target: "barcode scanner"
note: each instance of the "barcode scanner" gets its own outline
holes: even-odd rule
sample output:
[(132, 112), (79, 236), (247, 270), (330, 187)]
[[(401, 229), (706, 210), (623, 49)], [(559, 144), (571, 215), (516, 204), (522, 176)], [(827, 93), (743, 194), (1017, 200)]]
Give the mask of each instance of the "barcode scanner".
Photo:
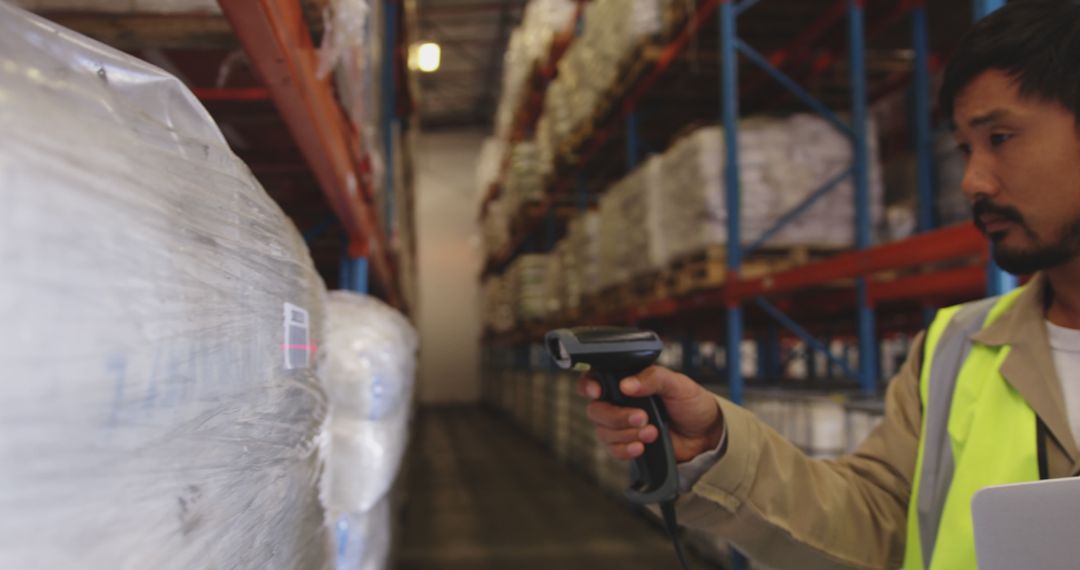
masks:
[(660, 503), (668, 532), (674, 542), (682, 568), (686, 566), (678, 536), (673, 504), (678, 495), (678, 481), (675, 458), (668, 428), (668, 418), (662, 402), (658, 397), (635, 398), (624, 395), (619, 388), (619, 380), (639, 373), (654, 364), (663, 349), (663, 343), (655, 332), (632, 328), (616, 327), (580, 327), (552, 330), (545, 335), (545, 347), (561, 369), (589, 370), (591, 376), (599, 382), (601, 389), (601, 399), (617, 406), (639, 408), (647, 413), (649, 423), (657, 427), (658, 436), (654, 443), (644, 445), (644, 453), (633, 460), (630, 486), (625, 494), (633, 503), (644, 504)]

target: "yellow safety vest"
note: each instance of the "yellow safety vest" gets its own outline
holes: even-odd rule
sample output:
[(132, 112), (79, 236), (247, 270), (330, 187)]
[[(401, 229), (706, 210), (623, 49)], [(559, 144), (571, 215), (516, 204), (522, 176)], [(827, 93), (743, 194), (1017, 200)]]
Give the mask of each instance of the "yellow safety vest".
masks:
[(1038, 480), (1040, 476), (1037, 416), (1028, 404), (998, 371), (1010, 350), (1009, 346), (987, 346), (971, 340), (971, 336), (993, 322), (1014, 303), (1021, 289), (1006, 295), (941, 310), (927, 332), (920, 381), (920, 396), (923, 403), (922, 425), (913, 487), (908, 509), (907, 536), (904, 570), (961, 570), (977, 568), (970, 501), (977, 491), (987, 486)]

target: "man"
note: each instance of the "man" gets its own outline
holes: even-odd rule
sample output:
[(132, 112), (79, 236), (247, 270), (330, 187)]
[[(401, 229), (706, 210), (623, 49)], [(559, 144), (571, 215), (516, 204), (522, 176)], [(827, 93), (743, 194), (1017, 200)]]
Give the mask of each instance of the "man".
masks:
[[(1064, 0), (1015, 0), (982, 21), (965, 36), (945, 72), (939, 107), (951, 121), (966, 167), (962, 188), (972, 205), (975, 223), (994, 245), (996, 261), (1010, 273), (1037, 273), (1026, 287), (1001, 297), (943, 310), (916, 343), (904, 367), (887, 388), (885, 419), (855, 453), (832, 461), (812, 460), (745, 410), (712, 395), (685, 376), (656, 366), (620, 383), (627, 396), (659, 395), (666, 405), (684, 492), (678, 506), (681, 523), (728, 538), (752, 558), (779, 568), (928, 568), (946, 570), (976, 568), (970, 505), (975, 490), (990, 485), (1080, 474), (1080, 199), (1080, 5)], [(641, 411), (593, 401), (587, 407), (599, 437), (619, 459), (635, 458), (658, 436)], [(600, 393), (596, 383), (583, 377), (578, 391), (595, 400)]]

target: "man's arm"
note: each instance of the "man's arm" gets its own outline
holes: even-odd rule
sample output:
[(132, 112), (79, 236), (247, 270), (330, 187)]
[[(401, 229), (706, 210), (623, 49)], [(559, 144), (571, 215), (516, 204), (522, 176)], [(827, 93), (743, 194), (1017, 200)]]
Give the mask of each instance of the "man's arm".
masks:
[(678, 511), (680, 523), (729, 539), (753, 559), (778, 568), (897, 568), (902, 562), (906, 529), (907, 507), (915, 465), (921, 421), (918, 373), (922, 338), (920, 334), (899, 374), (891, 381), (886, 398), (885, 418), (855, 453), (835, 460), (813, 460), (746, 410), (720, 398), (725, 427), (726, 447), (718, 460), (680, 501)]
[[(906, 531), (906, 517), (921, 425), (918, 377), (922, 335), (916, 338), (907, 361), (887, 390), (885, 419), (855, 453), (833, 461), (813, 460), (746, 410), (709, 393), (688, 377), (662, 368), (653, 367), (620, 383), (620, 391), (631, 397), (660, 396), (667, 410), (672, 441), (681, 474), (688, 475), (685, 464), (705, 453), (713, 453), (722, 440), (721, 456), (678, 502), (680, 522), (730, 540), (757, 561), (779, 568), (889, 568), (901, 565)], [(586, 411), (597, 427), (597, 436), (617, 459), (637, 458), (658, 435), (641, 410), (620, 407), (601, 401), (592, 401)], [(594, 400), (599, 398), (599, 385), (583, 377), (578, 391)]]

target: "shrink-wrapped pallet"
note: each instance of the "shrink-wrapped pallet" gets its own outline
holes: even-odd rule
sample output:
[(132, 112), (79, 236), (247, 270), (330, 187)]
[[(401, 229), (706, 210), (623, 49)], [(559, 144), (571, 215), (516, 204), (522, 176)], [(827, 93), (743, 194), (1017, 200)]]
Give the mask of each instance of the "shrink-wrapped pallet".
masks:
[(385, 504), (398, 473), (407, 442), (416, 364), (417, 335), (405, 317), (377, 299), (345, 291), (335, 291), (328, 294), (326, 340), (323, 349), (323, 377), (330, 406), (325, 445), (326, 467), (322, 475), (321, 495), (330, 522), (336, 530), (337, 551), (351, 556), (348, 569), (375, 570), (386, 568), (391, 529), (389, 508)]
[(630, 59), (637, 56), (639, 48), (660, 31), (662, 26), (663, 4), (660, 0), (595, 0), (585, 8), (583, 32), (570, 46), (558, 65), (559, 73), (550, 86), (545, 102), (545, 114), (550, 121), (555, 145), (561, 145), (576, 131), (592, 120), (602, 100), (609, 96), (620, 79), (620, 74)]
[(498, 333), (511, 331), (514, 327), (516, 322), (516, 313), (509, 271), (507, 274), (490, 276), (485, 280), (483, 288), (483, 307), (485, 323), (490, 330)]
[(570, 275), (569, 279), (576, 281), (580, 296), (593, 295), (599, 292), (601, 287), (601, 269), (602, 259), (600, 233), (600, 214), (596, 211), (589, 211), (571, 220), (569, 224), (567, 238), (569, 251), (573, 257), (572, 268), (567, 270)]
[(514, 114), (520, 106), (532, 72), (536, 66), (545, 64), (555, 36), (570, 27), (576, 8), (575, 2), (571, 0), (532, 0), (526, 5), (521, 25), (512, 32), (504, 58), (502, 88), (496, 112), (496, 134), (502, 140), (510, 139)]
[(548, 256), (543, 254), (527, 254), (520, 256), (514, 261), (509, 270), (509, 275), (516, 312), (517, 321), (525, 323), (542, 320), (547, 316), (547, 299), (545, 291), (545, 277), (548, 267)]
[[(820, 117), (797, 115), (786, 119), (750, 119), (740, 123), (739, 134), (741, 240), (744, 245), (754, 242), (814, 192), (846, 171), (851, 166), (852, 152), (849, 139)], [(724, 139), (721, 127), (707, 127), (697, 130), (676, 142), (663, 156), (662, 196), (660, 214), (665, 254), (669, 261), (728, 241), (728, 221), (724, 176)], [(765, 246), (851, 247), (854, 243), (854, 185), (849, 175), (766, 242)], [(872, 220), (880, 219), (883, 192), (875, 145), (871, 145), (870, 196)]]
[(547, 267), (544, 275), (545, 307), (545, 316), (550, 317), (558, 316), (563, 313), (569, 306), (567, 299), (566, 287), (567, 281), (565, 274), (564, 257), (563, 253), (566, 248), (566, 242), (561, 240), (547, 257)]
[(485, 252), (489, 258), (502, 254), (511, 241), (510, 228), (510, 217), (506, 207), (505, 198), (498, 198), (489, 203), (483, 219), (484, 244)]
[(532, 141), (524, 141), (515, 144), (511, 147), (510, 162), (504, 189), (504, 206), (506, 214), (512, 218), (526, 205), (540, 201), (544, 195), (543, 179), (539, 160), (540, 154), (538, 145)]
[(297, 230), (228, 146), (207, 112), (179, 80), (152, 66), (0, 2), (0, 183), (6, 204), (0, 213), (0, 359), (6, 367), (0, 386), (0, 568), (161, 569), (221, 568), (260, 569), (328, 568), (332, 554), (318, 495), (318, 437), (327, 406), (311, 354), (323, 340), (323, 287)]
[(660, 226), (662, 192), (661, 183), (661, 158), (653, 157), (609, 189), (600, 200), (600, 239), (601, 261), (600, 269), (601, 289), (623, 283), (632, 278), (660, 269), (665, 259), (663, 249), (665, 245)]

